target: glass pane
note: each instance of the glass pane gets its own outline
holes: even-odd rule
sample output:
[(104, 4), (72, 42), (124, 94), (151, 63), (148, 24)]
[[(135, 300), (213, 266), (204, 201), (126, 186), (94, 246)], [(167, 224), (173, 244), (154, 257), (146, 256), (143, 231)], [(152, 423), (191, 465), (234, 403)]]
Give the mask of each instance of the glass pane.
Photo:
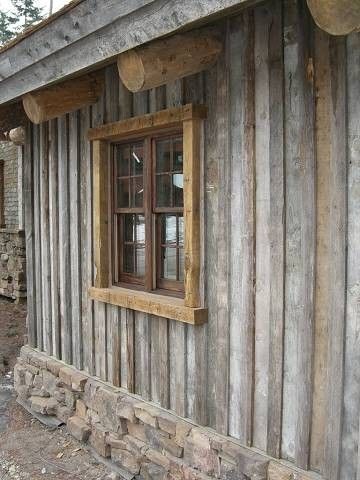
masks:
[(184, 281), (184, 264), (185, 266), (184, 257), (184, 250), (185, 249), (182, 248), (178, 249), (179, 257), (179, 281)]
[(170, 160), (171, 154), (170, 141), (168, 140), (163, 140), (161, 141), (157, 141), (156, 144), (156, 171), (159, 172), (169, 172), (171, 169)]
[(120, 208), (125, 208), (129, 207), (129, 180), (127, 179), (123, 179), (119, 180), (118, 178), (117, 185), (117, 207)]
[(176, 253), (177, 249), (175, 248), (162, 248), (162, 260), (163, 264), (162, 266), (163, 278), (171, 280), (176, 280)]
[(144, 154), (143, 149), (144, 151), (143, 145), (144, 144), (140, 143), (138, 144), (137, 144), (132, 147), (131, 156), (131, 175), (142, 175), (143, 173), (143, 164)]
[(156, 205), (159, 207), (167, 207), (171, 206), (171, 194), (170, 175), (164, 174), (166, 175), (156, 175)]
[(137, 276), (144, 276), (145, 274), (145, 247), (143, 246), (136, 246), (136, 272)]
[(165, 226), (164, 224), (165, 229), (164, 236), (163, 235), (164, 241), (164, 243), (168, 244), (172, 244), (176, 245), (176, 239), (177, 235), (176, 228), (176, 215), (166, 215), (164, 221), (165, 219)]
[(124, 245), (123, 267), (123, 271), (126, 273), (134, 273), (134, 246), (132, 245)]
[(173, 170), (176, 171), (183, 171), (183, 143), (182, 138), (180, 138), (174, 140), (173, 149), (174, 154), (173, 163)]
[(173, 205), (178, 207), (182, 207), (183, 205), (183, 174), (175, 174), (172, 176), (173, 186)]
[(130, 150), (128, 146), (118, 146), (117, 148), (116, 146), (117, 156), (117, 175), (120, 176), (128, 176), (129, 174), (129, 162)]
[(134, 229), (135, 215), (130, 214), (126, 214), (125, 216), (124, 214), (124, 240), (127, 242), (134, 242)]
[(131, 207), (142, 207), (143, 205), (143, 194), (144, 190), (143, 185), (143, 177), (135, 177), (133, 178), (132, 179), (132, 188), (131, 203)]
[(178, 216), (178, 243), (181, 247), (184, 243), (184, 223), (183, 216)]
[(139, 243), (145, 243), (145, 217), (142, 215), (136, 215), (136, 242)]

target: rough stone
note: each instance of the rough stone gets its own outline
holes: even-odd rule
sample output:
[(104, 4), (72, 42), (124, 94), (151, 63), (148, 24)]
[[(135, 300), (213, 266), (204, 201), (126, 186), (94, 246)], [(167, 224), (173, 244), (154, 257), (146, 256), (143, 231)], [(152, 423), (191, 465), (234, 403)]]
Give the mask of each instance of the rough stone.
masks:
[(158, 428), (158, 421), (157, 417), (160, 413), (161, 411), (155, 407), (142, 403), (138, 403), (134, 405), (135, 415), (136, 417), (144, 423), (149, 425), (155, 428)]
[(52, 358), (48, 358), (46, 364), (47, 370), (55, 376), (58, 377), (59, 375), (60, 370), (62, 367), (63, 366), (62, 363)]
[(27, 370), (25, 374), (25, 384), (30, 387), (31, 386), (33, 385), (34, 374)]
[(108, 444), (109, 445), (114, 448), (122, 449), (126, 449), (127, 448), (127, 444), (120, 436), (113, 433), (109, 433), (106, 440)]
[(104, 428), (101, 424), (93, 424), (91, 434), (89, 439), (90, 443), (98, 454), (106, 458), (110, 457), (111, 449), (107, 441), (108, 430)]
[(85, 442), (87, 441), (90, 435), (91, 431), (90, 427), (86, 424), (84, 420), (79, 417), (75, 416), (69, 418), (67, 423), (67, 427), (69, 431), (76, 439), (80, 441)]
[(134, 403), (135, 403), (131, 398), (127, 399), (121, 398), (117, 406), (116, 410), (116, 414), (121, 418), (127, 419), (128, 421), (132, 423), (136, 423), (137, 421), (136, 417), (135, 416)]
[(145, 431), (145, 426), (142, 424), (134, 424), (130, 422), (127, 422), (128, 433), (132, 436), (144, 442), (148, 441), (147, 440), (147, 437)]
[(123, 438), (126, 443), (128, 451), (132, 452), (137, 455), (143, 455), (149, 447), (146, 443), (130, 435), (125, 435)]
[(176, 425), (176, 431), (175, 440), (178, 445), (182, 447), (184, 447), (186, 437), (190, 434), (192, 427), (191, 425), (185, 422), (181, 421), (178, 421)]
[(171, 462), (169, 458), (163, 455), (159, 452), (156, 450), (149, 448), (145, 453), (146, 457), (149, 461), (161, 466), (167, 470), (171, 469), (170, 468)]
[(71, 391), (67, 389), (65, 389), (65, 402), (66, 406), (72, 409), (74, 409), (75, 408), (76, 400), (75, 394)]
[(70, 387), (72, 386), (72, 379), (73, 369), (69, 368), (71, 367), (64, 366), (60, 369), (59, 374), (59, 378), (62, 383)]
[(165, 412), (160, 412), (158, 416), (157, 416), (159, 428), (164, 431), (171, 435), (176, 435), (176, 427), (177, 423), (175, 417)]
[(111, 451), (111, 459), (117, 464), (134, 475), (139, 474), (140, 470), (140, 463), (138, 458), (134, 454), (122, 449), (112, 448)]
[(76, 415), (84, 419), (86, 419), (87, 415), (87, 409), (86, 405), (83, 400), (79, 399), (76, 402)]
[(65, 391), (63, 388), (59, 387), (58, 387), (54, 390), (53, 395), (53, 397), (60, 403), (65, 403)]
[(153, 463), (149, 462), (151, 463), (146, 463), (142, 465), (140, 473), (144, 480), (165, 480), (167, 475), (167, 470), (162, 467)]
[(63, 405), (58, 405), (56, 413), (57, 418), (62, 422), (66, 424), (68, 420), (73, 414), (73, 410)]
[(87, 381), (88, 379), (89, 378), (80, 372), (73, 371), (72, 376), (72, 389), (76, 392), (83, 392)]
[(46, 398), (37, 396), (33, 396), (30, 398), (31, 408), (37, 413), (39, 413), (45, 415), (55, 415), (57, 411), (57, 408), (58, 404), (55, 399), (51, 398)]
[(184, 459), (187, 464), (209, 475), (219, 475), (220, 471), (220, 465), (219, 458), (215, 450), (212, 449), (210, 443), (210, 439), (198, 429), (193, 428), (190, 435), (185, 439), (184, 454)]
[(51, 373), (46, 370), (44, 370), (42, 374), (43, 386), (46, 391), (51, 395), (53, 395), (56, 388), (56, 379), (58, 378)]

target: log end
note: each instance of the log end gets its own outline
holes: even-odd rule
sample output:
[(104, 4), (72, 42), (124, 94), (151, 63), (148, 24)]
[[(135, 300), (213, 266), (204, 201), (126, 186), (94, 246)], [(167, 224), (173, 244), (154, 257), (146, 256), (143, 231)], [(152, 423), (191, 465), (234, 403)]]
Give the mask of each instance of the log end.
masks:
[(142, 91), (145, 83), (145, 73), (142, 61), (140, 57), (135, 50), (129, 50), (119, 55), (117, 61), (118, 70), (120, 78), (123, 83), (128, 90), (134, 93)]

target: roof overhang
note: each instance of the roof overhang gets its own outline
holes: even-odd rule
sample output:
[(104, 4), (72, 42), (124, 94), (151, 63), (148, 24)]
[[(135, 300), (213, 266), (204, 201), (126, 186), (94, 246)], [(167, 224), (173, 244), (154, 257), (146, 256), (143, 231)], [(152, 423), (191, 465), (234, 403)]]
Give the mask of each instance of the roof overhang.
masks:
[(261, 0), (175, 0), (114, 0), (108, 1), (85, 0), (75, 3), (62, 14), (51, 19), (0, 52), (0, 105), (17, 99), (27, 93), (101, 67), (113, 61), (118, 54), (161, 37), (199, 25), (205, 24), (221, 16), (228, 15), (250, 5), (257, 3)]

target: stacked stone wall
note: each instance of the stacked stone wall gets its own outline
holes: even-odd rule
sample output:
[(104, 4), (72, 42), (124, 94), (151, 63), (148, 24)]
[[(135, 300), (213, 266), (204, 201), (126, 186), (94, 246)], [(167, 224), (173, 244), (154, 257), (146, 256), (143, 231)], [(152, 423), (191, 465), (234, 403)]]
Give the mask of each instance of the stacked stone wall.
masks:
[(113, 461), (123, 472), (124, 478), (142, 480), (209, 480), (213, 479), (240, 480), (268, 480), (269, 459), (235, 443), (231, 440), (205, 428), (197, 426), (173, 414), (125, 393), (97, 379), (64, 364), (29, 347), (23, 347), (15, 369), (15, 388), (22, 401), (27, 403), (32, 410), (40, 414), (54, 416), (67, 425), (69, 432), (80, 441), (88, 444), (100, 455)]
[(5, 229), (0, 229), (0, 295), (19, 301), (26, 297), (26, 257), (25, 236), (24, 231)]
[(0, 142), (0, 160), (4, 162), (4, 219), (6, 228), (11, 229), (17, 229), (19, 224), (19, 215), (18, 208), (19, 210), (18, 199), (18, 154), (17, 147), (10, 142)]

